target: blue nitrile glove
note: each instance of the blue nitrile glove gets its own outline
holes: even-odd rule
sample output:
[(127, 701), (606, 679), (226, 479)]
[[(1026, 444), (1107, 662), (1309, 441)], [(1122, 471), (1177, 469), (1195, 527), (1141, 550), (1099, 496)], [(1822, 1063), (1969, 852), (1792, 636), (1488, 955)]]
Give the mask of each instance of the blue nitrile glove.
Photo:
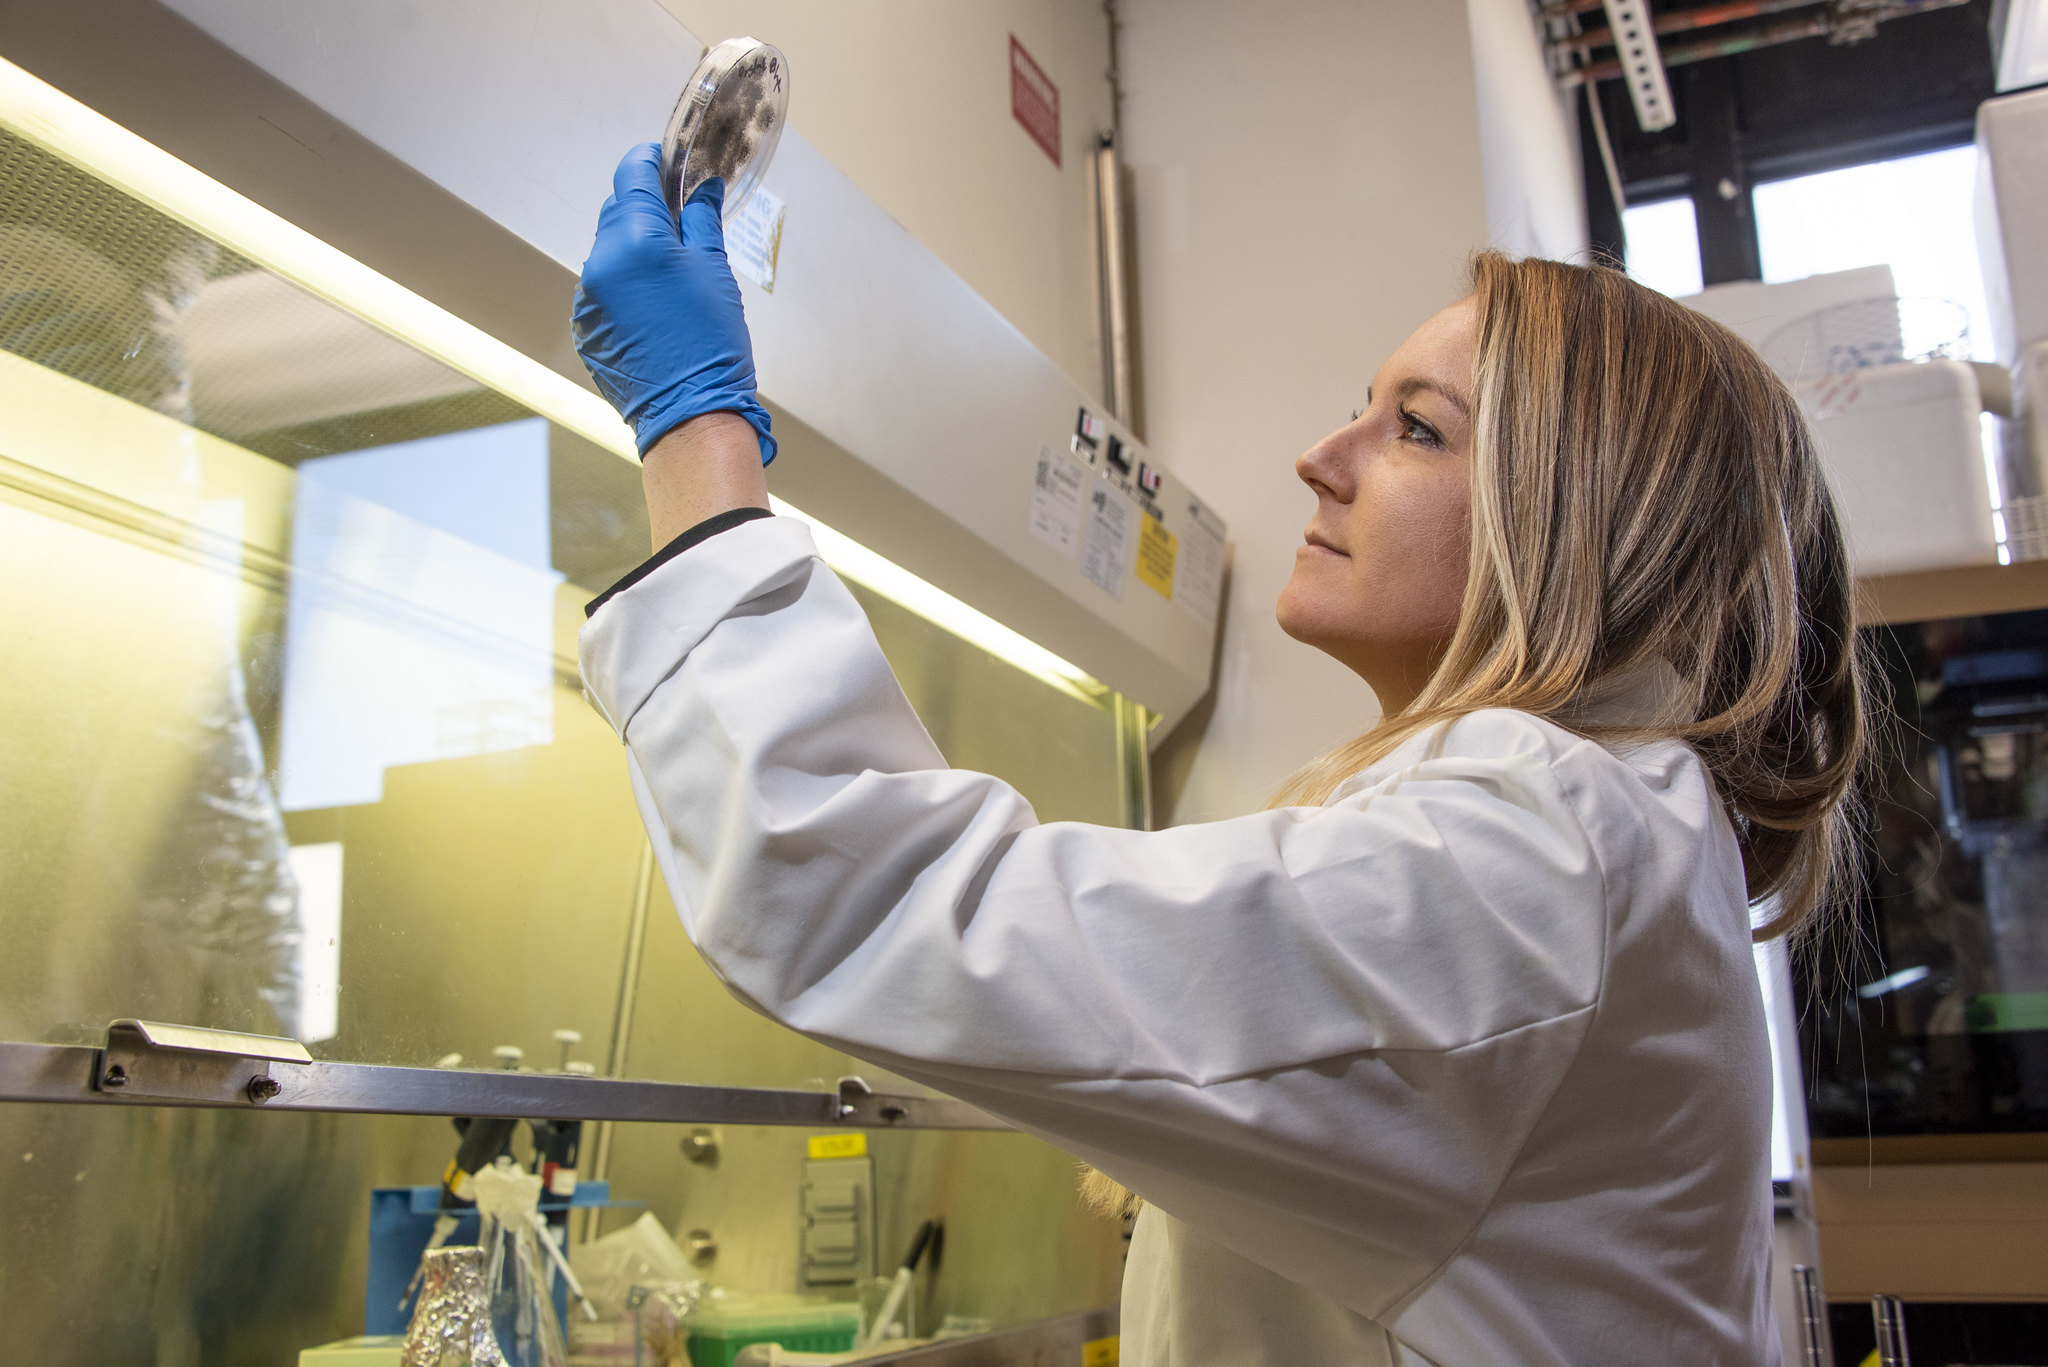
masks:
[(769, 416), (758, 400), (751, 344), (738, 287), (727, 262), (721, 223), (724, 183), (713, 178), (696, 189), (677, 220), (669, 214), (661, 185), (659, 148), (650, 143), (633, 147), (616, 169), (613, 192), (600, 211), (595, 241), (574, 298), (572, 327), (576, 348), (601, 392), (635, 429), (640, 454), (687, 419), (715, 411), (737, 412), (756, 429), (764, 465), (777, 453)]

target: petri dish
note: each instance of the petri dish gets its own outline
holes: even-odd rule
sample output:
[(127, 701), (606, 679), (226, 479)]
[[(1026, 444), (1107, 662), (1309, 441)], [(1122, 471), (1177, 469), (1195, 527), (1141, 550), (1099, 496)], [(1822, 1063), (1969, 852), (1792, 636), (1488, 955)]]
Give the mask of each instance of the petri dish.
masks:
[(703, 181), (716, 177), (725, 181), (722, 221), (731, 222), (755, 190), (773, 157), (786, 117), (788, 97), (788, 65), (778, 48), (748, 37), (728, 39), (711, 48), (700, 62), (677, 100), (661, 143), (663, 188), (671, 211), (676, 213)]

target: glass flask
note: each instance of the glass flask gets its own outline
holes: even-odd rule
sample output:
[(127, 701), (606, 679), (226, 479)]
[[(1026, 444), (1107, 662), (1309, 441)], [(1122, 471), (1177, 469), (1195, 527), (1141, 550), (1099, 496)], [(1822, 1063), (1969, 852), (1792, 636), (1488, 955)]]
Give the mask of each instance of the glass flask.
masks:
[(483, 1247), (457, 1246), (429, 1250), (423, 1257), (424, 1283), (401, 1353), (401, 1367), (507, 1367), (492, 1326)]

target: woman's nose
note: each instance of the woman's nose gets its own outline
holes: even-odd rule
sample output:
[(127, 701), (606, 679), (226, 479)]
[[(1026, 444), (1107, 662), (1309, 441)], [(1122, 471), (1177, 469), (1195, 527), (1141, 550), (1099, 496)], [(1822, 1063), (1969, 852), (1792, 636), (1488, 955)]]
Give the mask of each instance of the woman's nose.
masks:
[(1338, 433), (1325, 438), (1298, 456), (1295, 465), (1297, 475), (1303, 482), (1320, 491), (1326, 490), (1341, 502), (1350, 502), (1353, 479), (1349, 460)]

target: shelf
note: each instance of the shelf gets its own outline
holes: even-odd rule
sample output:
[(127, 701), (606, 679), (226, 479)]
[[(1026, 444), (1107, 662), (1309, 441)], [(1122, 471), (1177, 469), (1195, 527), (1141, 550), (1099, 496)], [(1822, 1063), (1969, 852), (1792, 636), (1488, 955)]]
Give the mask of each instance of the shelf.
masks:
[(2029, 561), (2008, 565), (1974, 566), (1862, 578), (1857, 581), (1857, 620), (1859, 626), (1884, 625), (2036, 609), (2048, 607), (2048, 561)]
[(1960, 1133), (1862, 1138), (1814, 1138), (1810, 1144), (1814, 1167), (1854, 1167), (1967, 1163), (2048, 1162), (2048, 1133)]

